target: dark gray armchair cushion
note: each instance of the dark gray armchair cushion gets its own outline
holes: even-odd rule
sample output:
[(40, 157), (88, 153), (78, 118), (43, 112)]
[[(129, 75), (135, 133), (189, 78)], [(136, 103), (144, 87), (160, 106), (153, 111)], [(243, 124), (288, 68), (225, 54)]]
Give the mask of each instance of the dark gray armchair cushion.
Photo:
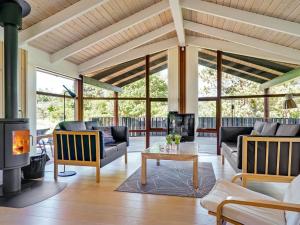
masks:
[(278, 128), (276, 134), (276, 136), (287, 136), (294, 137), (298, 134), (300, 129), (300, 125), (298, 124), (289, 125), (285, 125), (281, 124)]
[(86, 121), (85, 123), (87, 131), (88, 130), (93, 130), (93, 127), (99, 127), (100, 125), (98, 121)]
[(261, 135), (264, 136), (275, 136), (277, 129), (277, 128), (279, 124), (277, 123), (265, 123), (265, 124), (262, 130)]
[(258, 131), (256, 132), (261, 133), (265, 124), (266, 124), (266, 122), (260, 121), (256, 121), (254, 125), (254, 126), (253, 130)]
[(80, 121), (66, 121), (59, 123), (59, 127), (61, 130), (72, 131), (84, 131), (86, 130), (86, 126), (84, 122)]

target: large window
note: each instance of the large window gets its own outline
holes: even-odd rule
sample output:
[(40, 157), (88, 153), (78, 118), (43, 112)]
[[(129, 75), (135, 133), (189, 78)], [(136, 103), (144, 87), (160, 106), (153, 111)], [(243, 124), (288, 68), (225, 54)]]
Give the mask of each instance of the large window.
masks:
[(108, 90), (84, 83), (83, 86), (83, 90), (84, 100), (83, 104), (84, 110), (84, 120), (87, 120), (98, 119), (101, 126), (108, 126), (113, 125), (114, 107), (114, 100), (110, 99), (115, 95), (113, 91)]
[[(63, 97), (65, 90), (63, 86), (64, 85), (70, 90), (74, 92), (74, 80), (69, 78), (63, 77), (59, 75), (38, 69), (37, 74), (37, 129), (54, 129), (56, 125), (60, 122), (64, 120), (64, 99)], [(65, 110), (66, 120), (74, 120), (75, 110), (75, 100), (66, 93)]]

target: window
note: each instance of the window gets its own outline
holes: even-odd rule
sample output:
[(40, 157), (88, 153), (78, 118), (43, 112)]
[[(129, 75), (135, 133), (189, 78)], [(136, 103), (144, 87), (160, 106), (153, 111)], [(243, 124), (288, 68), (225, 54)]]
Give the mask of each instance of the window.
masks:
[(109, 100), (89, 99), (85, 99), (84, 102), (84, 120), (91, 120), (95, 118), (99, 119), (101, 126), (106, 126), (113, 125), (114, 100)]
[(83, 91), (84, 97), (113, 97), (114, 93), (113, 91), (108, 90), (91, 85), (84, 83), (83, 86)]
[(145, 85), (145, 78), (143, 78), (131, 83), (130, 83), (121, 88), (123, 88), (123, 92), (119, 94), (119, 97), (130, 97), (134, 98), (141, 97), (146, 97), (145, 90), (146, 92)]
[(198, 68), (199, 73), (198, 74), (198, 97), (216, 97), (217, 95), (217, 72), (214, 65), (213, 69), (202, 65), (199, 65)]
[(57, 74), (50, 72), (42, 70), (37, 70), (37, 91), (38, 91), (55, 94), (64, 94), (65, 90), (66, 89), (62, 86), (64, 85), (69, 89), (74, 92), (75, 91), (74, 84), (74, 79), (63, 77)]
[(222, 96), (237, 96), (259, 94), (264, 94), (262, 93), (264, 92), (259, 89), (260, 84), (252, 81), (235, 76), (222, 72)]
[(113, 120), (114, 112), (114, 100), (110, 99), (114, 96), (114, 92), (109, 90), (108, 90), (84, 83), (83, 86), (84, 102), (83, 100), (84, 114), (84, 120), (87, 120), (98, 119), (101, 126), (110, 126), (114, 124)]
[[(53, 73), (41, 70), (37, 70), (37, 75), (37, 129), (48, 129), (53, 130), (58, 123), (64, 120), (64, 100), (63, 95), (65, 91), (63, 84), (70, 90), (74, 93), (74, 79), (63, 77)], [(75, 114), (75, 100), (66, 93), (65, 106), (65, 110), (66, 120), (74, 120)]]

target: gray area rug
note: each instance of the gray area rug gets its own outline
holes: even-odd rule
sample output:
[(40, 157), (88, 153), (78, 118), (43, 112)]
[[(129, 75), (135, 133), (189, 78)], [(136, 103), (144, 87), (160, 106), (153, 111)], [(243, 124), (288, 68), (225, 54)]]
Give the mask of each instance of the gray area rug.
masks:
[(199, 163), (198, 171), (199, 181), (199, 189), (195, 190), (193, 187), (192, 177), (193, 171), (193, 162), (167, 161), (161, 161), (159, 166), (156, 165), (156, 160), (147, 160), (147, 185), (142, 185), (140, 181), (141, 167), (137, 170), (120, 186), (115, 190), (121, 192), (126, 192), (148, 194), (166, 195), (175, 196), (188, 197), (201, 198), (208, 194), (213, 187), (216, 181), (215, 175), (213, 169), (212, 164), (208, 162), (203, 162)]

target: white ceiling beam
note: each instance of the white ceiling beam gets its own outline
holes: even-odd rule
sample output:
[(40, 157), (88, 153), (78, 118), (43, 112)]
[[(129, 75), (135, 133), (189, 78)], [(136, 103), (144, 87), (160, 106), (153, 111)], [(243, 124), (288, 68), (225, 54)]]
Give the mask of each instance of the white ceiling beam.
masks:
[(82, 0), (78, 2), (41, 21), (24, 30), (20, 32), (19, 37), (19, 41), (20, 45), (23, 45), (41, 36), (48, 32), (49, 32), (66, 23), (103, 4), (109, 0)]
[(204, 48), (214, 50), (219, 50), (225, 52), (254, 57), (269, 60), (293, 64), (300, 64), (300, 60), (287, 58), (287, 57), (277, 55), (247, 46), (242, 45), (227, 41), (223, 40), (219, 40), (211, 38), (207, 38), (191, 36), (187, 36), (186, 41), (187, 45), (190, 45), (195, 46), (200, 48)]
[(173, 31), (174, 31), (174, 23), (170, 23), (168, 24), (163, 26), (157, 29), (136, 38), (124, 44), (110, 50), (85, 62), (79, 65), (79, 72), (82, 73), (92, 72), (93, 71), (93, 67), (95, 67), (101, 63), (106, 61), (130, 50), (140, 46), (144, 44), (162, 36)]
[(121, 54), (117, 56), (99, 64), (95, 67), (93, 69), (94, 71), (99, 70), (113, 66), (126, 62), (139, 58), (143, 57), (147, 55), (151, 55), (171, 48), (175, 47), (179, 44), (176, 37), (169, 39), (150, 44), (142, 46)]
[(275, 55), (284, 56), (291, 59), (300, 59), (300, 50), (298, 50), (284, 46), (269, 42), (259, 39), (243, 35), (217, 28), (208, 26), (185, 20), (184, 23), (184, 27), (189, 30), (208, 35), (214, 37), (230, 41), (242, 45), (251, 47), (268, 52), (275, 54)]
[(170, 7), (174, 23), (178, 39), (179, 43), (180, 46), (184, 46), (186, 45), (185, 40), (185, 33), (183, 23), (183, 19), (182, 10), (180, 5), (179, 0), (169, 0)]
[(95, 33), (60, 50), (51, 55), (51, 61), (54, 62), (62, 60), (87, 48), (99, 42), (125, 30), (134, 25), (142, 22), (169, 9), (169, 4), (167, 0), (164, 0), (147, 8), (132, 15), (122, 20)]
[(232, 8), (200, 0), (194, 1), (196, 0), (182, 0), (180, 4), (184, 8), (202, 13), (227, 19), (238, 22), (240, 22), (256, 26), (283, 33), (300, 37), (300, 24), (298, 23), (292, 22), (285, 20), (280, 19), (246, 11)]

